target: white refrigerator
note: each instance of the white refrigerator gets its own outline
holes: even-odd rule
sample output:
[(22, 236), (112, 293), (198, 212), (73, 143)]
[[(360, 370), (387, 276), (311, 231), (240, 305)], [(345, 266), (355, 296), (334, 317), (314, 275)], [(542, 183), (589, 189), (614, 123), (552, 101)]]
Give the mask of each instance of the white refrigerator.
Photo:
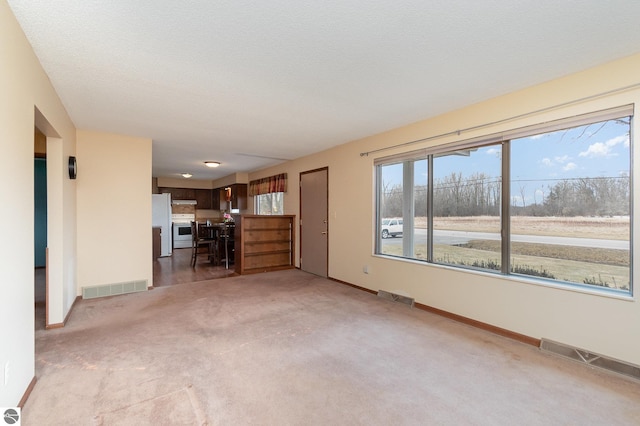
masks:
[(164, 193), (162, 194), (152, 194), (152, 226), (157, 227), (161, 227), (161, 257), (172, 255), (172, 225), (171, 194)]

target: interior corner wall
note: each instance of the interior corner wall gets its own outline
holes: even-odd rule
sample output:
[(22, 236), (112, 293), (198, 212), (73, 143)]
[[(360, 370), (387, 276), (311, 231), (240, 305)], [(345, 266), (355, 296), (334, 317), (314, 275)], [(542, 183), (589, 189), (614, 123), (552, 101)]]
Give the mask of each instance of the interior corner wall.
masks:
[(218, 188), (230, 185), (237, 184), (249, 184), (249, 174), (242, 172), (237, 172), (215, 180), (213, 182), (213, 188)]
[[(75, 151), (75, 129), (67, 113), (5, 0), (0, 0), (0, 55), (2, 62), (0, 69), (0, 92), (3, 98), (0, 107), (0, 195), (4, 201), (0, 206), (0, 230), (4, 244), (0, 244), (0, 334), (3, 342), (0, 346), (0, 406), (17, 406), (35, 375), (34, 314), (34, 130), (36, 123), (36, 107), (59, 138), (61, 156), (73, 155)], [(53, 257), (75, 269), (75, 189), (68, 181), (59, 180), (47, 183), (47, 198), (56, 200), (54, 210), (48, 202), (48, 216), (57, 218), (54, 224), (48, 221), (48, 248)], [(62, 289), (66, 285), (75, 285), (73, 277), (61, 275), (53, 277)], [(47, 177), (51, 170), (62, 170), (63, 164), (51, 163), (47, 158)], [(65, 314), (63, 306), (52, 306), (59, 310), (61, 319)]]
[[(299, 172), (329, 167), (329, 277), (376, 291), (384, 290), (413, 297), (417, 302), (534, 338), (546, 338), (635, 364), (640, 366), (640, 305), (638, 299), (640, 284), (634, 278), (635, 296), (627, 300), (520, 281), (499, 275), (477, 273), (414, 261), (374, 255), (375, 231), (375, 195), (374, 162), (376, 158), (416, 149), (448, 143), (619, 106), (640, 103), (640, 58), (639, 54), (425, 120), (346, 144), (270, 168), (249, 173), (251, 180), (283, 172), (289, 173), (288, 191), (285, 195), (285, 213), (299, 215)], [(455, 136), (456, 130), (497, 122), (513, 117), (519, 118)], [(639, 211), (636, 199), (640, 201), (640, 186), (636, 172), (633, 179), (635, 212)], [(450, 136), (402, 147), (398, 145), (442, 134), (455, 133)], [(636, 230), (640, 229), (640, 214), (636, 213), (631, 226)], [(640, 165), (640, 150), (633, 149), (633, 164)], [(640, 270), (639, 256), (635, 253), (632, 260), (635, 271)], [(640, 232), (635, 231), (632, 244), (639, 248)], [(636, 118), (632, 132), (638, 138), (640, 126)], [(378, 150), (384, 151), (361, 156), (360, 153)], [(296, 258), (300, 256), (297, 231)], [(368, 274), (363, 273), (363, 266), (368, 266)]]
[(77, 185), (78, 273), (77, 295), (80, 295), (83, 287), (143, 280), (147, 280), (148, 286), (153, 285), (152, 252), (152, 200), (150, 188), (152, 157), (152, 143), (151, 139), (77, 130), (77, 162), (78, 166)]

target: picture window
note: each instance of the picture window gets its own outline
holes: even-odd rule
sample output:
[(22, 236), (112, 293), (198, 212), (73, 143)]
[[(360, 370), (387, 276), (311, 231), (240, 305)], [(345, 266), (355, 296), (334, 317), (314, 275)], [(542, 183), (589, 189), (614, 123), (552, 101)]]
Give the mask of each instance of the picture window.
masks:
[[(492, 136), (376, 160), (376, 254), (413, 259), (431, 263), (589, 288), (631, 294), (631, 175), (631, 108), (621, 108), (503, 133), (501, 138)], [(388, 225), (391, 219), (403, 220), (400, 228)]]

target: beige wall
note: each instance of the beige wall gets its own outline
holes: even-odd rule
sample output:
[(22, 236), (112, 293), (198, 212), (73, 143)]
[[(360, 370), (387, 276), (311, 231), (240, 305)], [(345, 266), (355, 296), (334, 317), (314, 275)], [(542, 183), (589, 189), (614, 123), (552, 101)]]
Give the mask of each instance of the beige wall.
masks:
[[(251, 180), (282, 172), (288, 172), (289, 186), (285, 198), (285, 213), (299, 215), (299, 172), (329, 166), (329, 276), (373, 290), (381, 289), (411, 296), (421, 303), (533, 337), (552, 339), (640, 365), (640, 305), (636, 298), (627, 300), (537, 284), (527, 281), (415, 262), (387, 258), (374, 255), (374, 159), (407, 150), (447, 143), (617, 106), (640, 102), (640, 91), (638, 87), (608, 94), (583, 102), (574, 101), (639, 83), (640, 55), (625, 59), (407, 126), (340, 146), (323, 152), (250, 174)], [(360, 153), (501, 120), (543, 109), (547, 111), (499, 125), (489, 125), (482, 129), (425, 143), (419, 143), (403, 149), (390, 149), (380, 153), (361, 157)], [(635, 199), (639, 199), (640, 185), (634, 183)], [(634, 164), (640, 164), (638, 150), (634, 154)], [(640, 215), (636, 215), (633, 228), (638, 229)], [(370, 266), (370, 274), (363, 274), (364, 265)], [(633, 133), (640, 134), (636, 120)], [(634, 256), (634, 267), (640, 266)]]
[(205, 189), (213, 189), (213, 181), (209, 180), (186, 179), (184, 178), (175, 178), (157, 177), (157, 187), (178, 188)]
[[(33, 188), (34, 126), (46, 136), (48, 209), (48, 325), (62, 325), (82, 286), (143, 279), (152, 284), (151, 237), (151, 140), (79, 131), (76, 151), (76, 130), (5, 1), (0, 0), (0, 92), (4, 98), (0, 105), (0, 177), (1, 187), (0, 228), (5, 244), (0, 245), (0, 333), (7, 344), (0, 345), (0, 406), (14, 406), (19, 402), (35, 374), (33, 229), (34, 219)], [(67, 160), (70, 155), (78, 156), (79, 172), (77, 180), (68, 179)], [(5, 366), (10, 370), (6, 386), (4, 376)], [(123, 215), (129, 220), (121, 222), (115, 220)]]
[(248, 173), (234, 173), (219, 179), (213, 180), (203, 180), (179, 178), (157, 177), (157, 187), (179, 188), (210, 189), (218, 188), (237, 183), (248, 183)]
[(234, 173), (219, 179), (213, 181), (213, 188), (219, 188), (238, 183), (241, 184), (249, 184), (249, 173), (239, 172), (238, 173)]
[[(17, 23), (5, 0), (0, 0), (0, 91), (2, 98), (0, 105), (0, 196), (3, 201), (0, 205), (0, 230), (3, 242), (0, 246), (0, 334), (3, 342), (0, 346), (0, 406), (13, 406), (17, 404), (35, 375), (34, 340), (34, 286), (33, 239), (34, 217), (33, 189), (34, 127), (37, 107), (40, 115), (38, 124), (42, 132), (51, 139), (47, 141), (48, 157), (48, 197), (51, 201), (48, 220), (48, 235), (49, 257), (58, 263), (50, 271), (50, 286), (58, 291), (58, 296), (50, 300), (49, 323), (62, 322), (70, 305), (63, 295), (75, 286), (75, 270), (76, 266), (75, 247), (76, 232), (75, 227), (75, 184), (64, 176), (64, 158), (75, 154), (75, 129), (64, 108)], [(9, 375), (5, 386), (4, 369), (8, 365)]]
[(77, 138), (78, 177), (77, 181), (78, 217), (78, 283), (77, 294), (81, 294), (82, 287), (116, 283), (145, 279), (152, 286), (152, 230), (151, 193), (149, 185), (151, 178), (151, 158), (152, 140), (148, 139), (78, 130)]
[(202, 180), (194, 179), (176, 178), (160, 177), (156, 178), (157, 185), (158, 187), (179, 188), (205, 189), (211, 189), (218, 188), (237, 183), (248, 183), (248, 173), (239, 172), (214, 180)]

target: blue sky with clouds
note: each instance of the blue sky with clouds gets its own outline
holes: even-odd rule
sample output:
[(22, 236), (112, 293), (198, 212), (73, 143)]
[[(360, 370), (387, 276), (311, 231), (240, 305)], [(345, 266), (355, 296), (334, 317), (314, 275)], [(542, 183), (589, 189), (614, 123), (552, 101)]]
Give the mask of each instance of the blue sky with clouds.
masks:
[(512, 187), (512, 197), (517, 189), (524, 185), (528, 203), (533, 201), (532, 191), (546, 191), (548, 187), (563, 179), (605, 177), (616, 178), (630, 175), (630, 150), (629, 125), (610, 120), (606, 122), (593, 124), (563, 131), (559, 131), (512, 141), (511, 147)]
[[(630, 151), (629, 124), (614, 120), (513, 140), (511, 146), (512, 196), (521, 198), (521, 188), (525, 193), (525, 202), (529, 204), (535, 201), (541, 202), (543, 192), (548, 194), (548, 188), (563, 179), (594, 177), (613, 177), (628, 176), (630, 169)], [(436, 180), (455, 172), (461, 172), (464, 177), (480, 172), (498, 178), (500, 174), (501, 148), (497, 145), (482, 148), (471, 152), (470, 156), (459, 156), (455, 155), (435, 158), (434, 176)], [(402, 183), (402, 168), (400, 164), (384, 167), (383, 179), (386, 183), (397, 184)], [(416, 162), (415, 173), (415, 185), (426, 185), (426, 161)]]
[(597, 124), (535, 136), (513, 141), (512, 146), (512, 167), (518, 172), (511, 172), (514, 178), (520, 174), (524, 177), (554, 178), (591, 177), (601, 176), (616, 177), (624, 173), (629, 174), (629, 126), (618, 124), (612, 120), (604, 124)]

